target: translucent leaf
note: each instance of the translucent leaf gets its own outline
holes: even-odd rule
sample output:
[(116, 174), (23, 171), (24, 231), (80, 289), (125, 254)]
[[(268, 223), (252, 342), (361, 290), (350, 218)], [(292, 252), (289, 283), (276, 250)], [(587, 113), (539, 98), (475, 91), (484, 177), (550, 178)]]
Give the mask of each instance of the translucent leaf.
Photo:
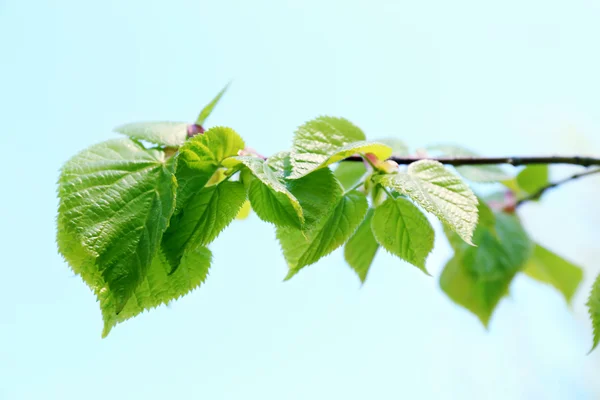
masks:
[(516, 179), (519, 186), (522, 190), (530, 194), (533, 194), (549, 183), (549, 174), (548, 165), (531, 165), (526, 167), (517, 175)]
[(468, 186), (457, 176), (448, 171), (441, 163), (431, 160), (420, 160), (409, 165), (406, 173), (383, 175), (376, 178), (376, 182), (406, 195), (422, 207), (436, 216), (445, 224), (460, 235), (462, 239), (472, 245), (472, 236), (478, 222), (477, 198)]
[(568, 303), (570, 302), (572, 298), (583, 278), (583, 272), (581, 268), (560, 257), (560, 256), (539, 245), (535, 245), (531, 258), (528, 261), (523, 272), (534, 279), (552, 285), (562, 293)]
[(416, 206), (406, 199), (400, 197), (395, 199), (389, 198), (376, 208), (371, 225), (373, 233), (378, 243), (391, 253), (416, 266), (426, 273), (425, 262), (434, 245), (434, 231), (426, 217)]
[(178, 147), (184, 144), (187, 137), (187, 128), (188, 124), (184, 122), (140, 122), (136, 123), (131, 123), (119, 126), (114, 129), (117, 132), (128, 136), (133, 139), (142, 140), (162, 146), (173, 147)]
[[(498, 182), (512, 178), (502, 169), (495, 165), (465, 165), (456, 167), (456, 170), (465, 178), (474, 182)], [(434, 152), (443, 157), (479, 157), (479, 154), (463, 147), (451, 145), (439, 145), (427, 147), (427, 150)]]
[(363, 221), (346, 244), (344, 250), (344, 256), (346, 261), (358, 275), (360, 280), (364, 283), (367, 277), (370, 267), (379, 248), (379, 246), (372, 232), (371, 225), (374, 210), (370, 207)]
[(245, 145), (242, 139), (234, 130), (224, 127), (216, 127), (210, 129), (203, 134), (195, 136), (186, 142), (180, 149), (177, 156), (177, 164), (176, 175), (178, 184), (177, 197), (177, 213), (185, 206), (190, 197), (199, 191), (204, 187), (226, 158), (237, 156), (239, 150), (243, 149)]
[(98, 298), (104, 322), (103, 337), (107, 336), (112, 328), (117, 324), (162, 304), (167, 304), (186, 294), (203, 283), (207, 275), (211, 260), (211, 252), (205, 248), (199, 248), (185, 255), (182, 260), (181, 266), (174, 274), (168, 275), (170, 269), (160, 251), (155, 255), (145, 277), (135, 290), (120, 312), (117, 311), (117, 301), (95, 263), (95, 259), (84, 250), (74, 233), (59, 222), (58, 233), (58, 240), (59, 249), (74, 271), (87, 283)]
[(593, 328), (593, 344), (592, 348), (590, 352), (595, 349), (600, 341), (600, 275), (598, 275), (592, 287), (588, 300), (587, 304)]
[[(163, 151), (147, 150), (129, 139), (108, 141), (91, 147), (75, 156), (63, 166), (58, 189), (60, 200), (58, 214), (59, 233), (62, 228), (72, 232), (82, 251), (95, 260), (90, 273), (98, 273), (107, 284), (114, 299), (117, 313), (121, 310), (134, 291), (146, 276), (174, 208), (174, 199), (176, 184), (172, 169), (165, 159)], [(59, 236), (59, 248), (66, 249), (60, 243), (63, 237)], [(70, 259), (71, 255), (63, 253), (66, 259)]]
[(256, 179), (252, 180), (249, 185), (248, 193), (250, 201), (255, 212), (264, 221), (273, 223), (277, 226), (292, 226), (300, 228), (304, 222), (304, 218), (302, 208), (297, 198), (288, 190), (283, 179), (278, 178), (274, 170), (266, 163), (261, 159), (255, 157), (244, 156), (235, 158), (248, 167)]
[(336, 168), (334, 174), (339, 181), (346, 190), (348, 190), (352, 188), (359, 183), (364, 176), (366, 174), (367, 170), (363, 162), (348, 162), (340, 162)]
[(242, 205), (236, 217), (237, 220), (243, 220), (248, 218), (252, 210), (250, 202), (247, 199)]
[(355, 154), (372, 153), (380, 159), (386, 159), (392, 154), (392, 149), (384, 144), (364, 141), (366, 136), (360, 129), (345, 119), (330, 117), (320, 117), (299, 127), (295, 134), (292, 151), (290, 155), (292, 168), (291, 179), (297, 179), (317, 169), (322, 168)]
[(478, 226), (473, 239), (477, 247), (470, 246), (460, 240), (454, 232), (446, 229), (449, 240), (455, 251), (455, 255), (446, 265), (440, 278), (440, 285), (442, 289), (453, 301), (474, 313), (486, 327), (495, 308), (500, 300), (507, 292), (510, 284), (516, 273), (522, 269), (529, 258), (532, 250), (532, 244), (516, 216), (503, 213), (497, 213), (496, 218), (495, 232), (483, 225)]
[(196, 124), (202, 126), (220, 100), (228, 88), (230, 84), (228, 83), (215, 97), (212, 101), (203, 108), (197, 117)]
[(246, 198), (245, 188), (241, 182), (225, 181), (217, 185), (204, 188), (192, 196), (186, 206), (180, 213), (173, 217), (162, 241), (162, 249), (173, 271), (177, 269), (183, 255), (193, 249), (210, 244), (220, 233), (224, 229), (228, 226), (238, 213)]
[(364, 218), (368, 205), (365, 195), (355, 190), (342, 196), (328, 214), (322, 216), (310, 230), (303, 231), (295, 228), (279, 227), (277, 233), (289, 270), (286, 280), (291, 278), (304, 267), (313, 264), (345, 243), (354, 232)]

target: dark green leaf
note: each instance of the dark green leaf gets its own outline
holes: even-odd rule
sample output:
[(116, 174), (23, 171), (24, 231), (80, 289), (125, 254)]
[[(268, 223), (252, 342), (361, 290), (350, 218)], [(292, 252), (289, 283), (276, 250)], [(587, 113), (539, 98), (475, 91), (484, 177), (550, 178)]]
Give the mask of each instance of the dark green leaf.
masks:
[(364, 176), (366, 174), (367, 170), (363, 162), (352, 162), (340, 162), (336, 168), (334, 172), (335, 175), (345, 189), (348, 190), (352, 188), (359, 183)]
[(367, 213), (363, 221), (354, 234), (345, 245), (344, 254), (345, 259), (358, 275), (360, 280), (364, 283), (379, 246), (373, 234), (371, 227), (371, 223), (373, 216), (374, 209), (370, 208)]
[(372, 230), (377, 242), (388, 251), (402, 259), (416, 266), (426, 273), (425, 260), (433, 248), (434, 242), (434, 231), (424, 214), (413, 204), (408, 200), (400, 197), (395, 199), (389, 198), (376, 208), (371, 225)]

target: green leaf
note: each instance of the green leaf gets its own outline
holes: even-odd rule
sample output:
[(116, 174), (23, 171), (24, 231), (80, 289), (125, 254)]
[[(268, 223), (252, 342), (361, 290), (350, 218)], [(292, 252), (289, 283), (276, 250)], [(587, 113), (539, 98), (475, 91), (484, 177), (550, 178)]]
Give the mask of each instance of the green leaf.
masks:
[(364, 176), (366, 174), (367, 170), (363, 162), (354, 162), (350, 161), (348, 162), (340, 162), (336, 168), (334, 174), (341, 184), (347, 190), (352, 188), (359, 183)]
[(283, 227), (277, 228), (277, 235), (283, 250), (284, 256), (288, 264), (289, 270), (286, 280), (298, 273), (303, 267), (313, 264), (345, 243), (358, 227), (366, 213), (368, 205), (365, 195), (356, 191), (351, 191), (341, 197), (337, 204), (313, 226), (310, 230), (304, 231), (298, 229)]
[(177, 213), (184, 207), (192, 196), (204, 187), (226, 158), (237, 156), (239, 150), (242, 150), (245, 146), (244, 141), (233, 129), (224, 127), (216, 127), (210, 129), (203, 134), (195, 136), (186, 142), (180, 149), (177, 156), (177, 164), (176, 175), (178, 184), (177, 197)]
[(409, 165), (406, 173), (390, 174), (376, 177), (376, 182), (406, 195), (426, 210), (436, 216), (445, 224), (460, 235), (462, 239), (472, 245), (472, 237), (478, 221), (477, 198), (468, 186), (457, 176), (448, 171), (441, 163), (431, 160), (420, 160)]
[(186, 294), (203, 283), (207, 275), (211, 260), (211, 252), (205, 248), (198, 248), (184, 256), (181, 267), (174, 273), (169, 275), (169, 267), (160, 251), (154, 257), (145, 277), (135, 290), (121, 311), (117, 311), (117, 301), (95, 263), (95, 259), (88, 254), (79, 241), (76, 234), (59, 222), (57, 241), (61, 252), (75, 273), (81, 276), (98, 298), (104, 322), (103, 337), (107, 336), (112, 328), (117, 324), (162, 304), (166, 304)]
[(196, 124), (202, 126), (213, 110), (230, 85), (230, 82), (213, 98), (213, 100), (203, 108), (197, 117)]
[(289, 177), (291, 173), (292, 169), (289, 151), (282, 151), (275, 154), (268, 158), (266, 162), (271, 168), (275, 170), (276, 176), (280, 179)]
[[(176, 183), (171, 164), (166, 161), (162, 151), (145, 149), (129, 139), (108, 141), (91, 147), (75, 156), (63, 166), (58, 189), (60, 201), (58, 213), (59, 234), (61, 229), (71, 231), (84, 252), (95, 260), (93, 267), (107, 284), (115, 301), (116, 312), (120, 311), (145, 277), (173, 212)], [(68, 261), (71, 255), (62, 253)]]
[(434, 245), (434, 231), (426, 217), (416, 206), (406, 199), (400, 197), (395, 199), (389, 198), (376, 208), (371, 225), (375, 237), (378, 243), (391, 253), (416, 266), (426, 273), (425, 262)]
[(114, 129), (117, 132), (136, 140), (142, 140), (162, 146), (173, 147), (179, 147), (184, 143), (187, 137), (187, 128), (188, 124), (184, 122), (139, 122), (137, 123), (131, 123), (119, 126)]
[(235, 218), (235, 219), (240, 220), (244, 220), (248, 218), (252, 210), (250, 202), (247, 199), (243, 204)]
[(377, 139), (377, 142), (384, 144), (388, 146), (392, 149), (392, 156), (399, 157), (404, 157), (410, 155), (410, 150), (408, 146), (402, 141), (394, 138), (385, 138), (381, 139)]
[(560, 257), (560, 256), (539, 245), (535, 245), (531, 257), (524, 268), (523, 272), (532, 278), (544, 283), (552, 285), (562, 293), (568, 303), (570, 303), (572, 298), (583, 278), (583, 272), (581, 268)]
[(243, 156), (235, 158), (249, 168), (253, 175), (257, 178), (251, 181), (249, 186), (248, 193), (251, 204), (257, 215), (264, 221), (273, 223), (277, 226), (291, 226), (300, 228), (304, 222), (303, 212), (300, 203), (288, 189), (282, 179), (278, 178), (274, 170), (266, 163), (261, 159), (254, 157)]
[(353, 236), (347, 242), (344, 249), (344, 258), (357, 274), (363, 284), (366, 280), (370, 267), (379, 248), (379, 246), (373, 234), (371, 227), (371, 222), (373, 217), (374, 209), (370, 207), (363, 221), (357, 229)]
[(455, 255), (446, 265), (440, 279), (440, 285), (442, 289), (453, 301), (474, 313), (486, 327), (495, 308), (500, 300), (507, 292), (511, 282), (517, 272), (521, 270), (531, 254), (532, 244), (516, 216), (503, 213), (497, 213), (496, 218), (495, 232), (483, 225), (478, 226), (473, 239), (477, 247), (470, 246), (459, 239), (457, 234), (446, 228), (449, 241), (455, 251)]
[(162, 246), (163, 251), (173, 271), (177, 269), (184, 254), (196, 248), (210, 244), (231, 222), (236, 216), (246, 199), (245, 188), (241, 182), (225, 181), (217, 185), (203, 188), (192, 197), (184, 209), (180, 213), (173, 217), (163, 239)]
[(593, 328), (593, 344), (592, 348), (590, 352), (594, 350), (597, 346), (600, 341), (600, 275), (598, 275), (592, 287), (588, 300), (587, 304)]
[(322, 168), (358, 153), (363, 154), (372, 153), (380, 159), (386, 159), (392, 154), (392, 149), (384, 144), (364, 141), (366, 136), (359, 128), (343, 118), (325, 117), (320, 117), (302, 125), (296, 132), (290, 157), (292, 168), (290, 179), (298, 179), (317, 169)]
[(533, 194), (549, 183), (549, 174), (548, 165), (530, 165), (525, 168), (517, 175), (516, 179), (518, 184), (521, 189), (530, 194)]
[[(494, 165), (480, 165), (478, 166), (472, 165), (457, 166), (456, 169), (462, 176), (471, 181), (476, 182), (498, 182), (510, 179), (512, 177), (499, 167)], [(451, 145), (439, 145), (427, 147), (427, 150), (435, 152), (443, 157), (479, 157), (479, 154), (463, 147)]]

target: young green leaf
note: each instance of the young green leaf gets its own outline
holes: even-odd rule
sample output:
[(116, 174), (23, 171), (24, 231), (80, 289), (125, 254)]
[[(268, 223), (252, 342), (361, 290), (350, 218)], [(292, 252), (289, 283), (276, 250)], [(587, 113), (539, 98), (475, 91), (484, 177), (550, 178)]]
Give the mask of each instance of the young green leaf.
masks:
[(339, 181), (346, 190), (348, 190), (352, 188), (359, 183), (364, 176), (366, 174), (367, 170), (363, 162), (340, 162), (334, 171), (334, 174)]
[(210, 244), (231, 222), (235, 218), (246, 198), (245, 188), (241, 182), (225, 181), (217, 185), (203, 188), (192, 197), (186, 206), (180, 213), (173, 217), (162, 241), (162, 249), (173, 271), (177, 269), (184, 254), (196, 248)]
[(447, 229), (445, 231), (451, 244), (455, 251), (455, 255), (447, 264), (440, 278), (440, 285), (442, 289), (452, 300), (476, 314), (483, 324), (487, 325), (492, 314), (499, 301), (506, 293), (512, 280), (517, 272), (521, 270), (531, 254), (532, 244), (516, 216), (503, 213), (497, 213), (495, 230), (483, 225), (478, 226), (473, 239), (477, 247), (470, 246), (459, 239), (457, 234)]
[(386, 159), (392, 154), (392, 149), (384, 144), (364, 141), (366, 137), (361, 130), (350, 122), (342, 118), (326, 117), (320, 117), (299, 127), (295, 134), (293, 148), (290, 155), (292, 168), (290, 179), (298, 179), (317, 169), (324, 167), (358, 153), (372, 153), (380, 159)]
[(549, 172), (548, 165), (531, 165), (526, 167), (517, 175), (516, 180), (520, 188), (529, 194), (533, 194), (549, 183)]
[(370, 208), (367, 213), (363, 221), (357, 229), (353, 236), (349, 239), (344, 248), (344, 258), (357, 274), (363, 284), (366, 280), (370, 267), (379, 248), (379, 246), (372, 232), (371, 223), (373, 217), (374, 209)]
[(277, 226), (291, 226), (300, 228), (304, 222), (303, 212), (300, 203), (292, 193), (287, 188), (284, 181), (276, 176), (275, 171), (266, 163), (261, 159), (255, 157), (245, 156), (235, 158), (244, 164), (252, 173), (256, 179), (251, 180), (248, 190), (249, 198), (253, 208), (258, 216), (263, 220), (274, 224)]
[[(512, 177), (499, 167), (494, 165), (465, 165), (456, 167), (456, 170), (465, 178), (474, 182), (498, 182), (510, 179)], [(477, 157), (480, 155), (463, 147), (451, 145), (439, 145), (427, 147), (427, 150), (434, 152), (443, 157)]]
[(357, 191), (351, 191), (341, 197), (329, 213), (318, 220), (316, 224), (310, 230), (304, 231), (295, 228), (281, 227), (277, 228), (277, 235), (283, 250), (284, 256), (288, 264), (289, 270), (286, 280), (298, 273), (303, 267), (313, 264), (345, 243), (354, 232), (364, 218), (368, 205), (365, 195)]
[(183, 209), (191, 197), (205, 186), (226, 158), (237, 156), (238, 152), (245, 147), (244, 141), (233, 129), (222, 127), (209, 128), (204, 134), (195, 136), (186, 142), (180, 149), (177, 156), (177, 164), (176, 175), (178, 184), (177, 195), (176, 213)]
[(376, 182), (406, 195), (426, 210), (436, 216), (445, 224), (460, 235), (462, 239), (472, 245), (472, 237), (478, 221), (477, 198), (468, 186), (457, 176), (448, 171), (441, 163), (431, 160), (420, 160), (409, 165), (406, 173), (382, 175), (375, 178)]
[(230, 84), (229, 82), (211, 101), (211, 102), (204, 107), (199, 114), (196, 121), (196, 124), (202, 126), (210, 115), (215, 107), (218, 103), (228, 88)]
[(588, 300), (587, 304), (592, 324), (593, 330), (593, 344), (592, 348), (590, 352), (594, 350), (597, 346), (600, 341), (600, 275), (598, 275), (592, 287)]
[(539, 245), (535, 245), (533, 251), (532, 255), (525, 266), (523, 272), (532, 278), (544, 283), (550, 284), (560, 291), (569, 304), (572, 298), (583, 278), (583, 272), (581, 268), (560, 257), (560, 256)]
[(140, 122), (136, 123), (131, 123), (119, 126), (114, 129), (117, 132), (125, 135), (137, 140), (142, 140), (162, 146), (173, 147), (179, 147), (184, 143), (187, 137), (187, 128), (188, 124), (184, 122)]
[[(176, 184), (171, 164), (166, 162), (163, 151), (148, 150), (129, 139), (108, 141), (91, 147), (75, 156), (63, 166), (59, 182), (59, 202), (58, 218), (59, 230), (66, 229), (74, 234), (83, 251), (95, 260), (94, 267), (108, 285), (115, 300), (116, 313), (120, 311), (146, 275), (174, 209)], [(62, 253), (68, 261), (71, 255)]]
[(434, 230), (425, 216), (417, 207), (408, 200), (400, 197), (395, 199), (389, 198), (376, 208), (371, 225), (373, 233), (378, 243), (391, 253), (419, 268), (426, 273), (425, 262), (434, 245)]

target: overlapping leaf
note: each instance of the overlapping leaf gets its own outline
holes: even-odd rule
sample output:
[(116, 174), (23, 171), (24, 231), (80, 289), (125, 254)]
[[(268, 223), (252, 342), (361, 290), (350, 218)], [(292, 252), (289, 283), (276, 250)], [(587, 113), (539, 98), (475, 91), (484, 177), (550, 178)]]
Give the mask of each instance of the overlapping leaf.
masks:
[(582, 269), (540, 245), (535, 245), (531, 257), (524, 268), (523, 272), (532, 278), (551, 285), (561, 292), (567, 302), (570, 302), (572, 298), (583, 278), (583, 273)]
[(233, 129), (222, 127), (216, 127), (210, 129), (203, 134), (195, 136), (189, 140), (181, 147), (177, 156), (177, 164), (176, 175), (178, 184), (177, 197), (177, 205), (176, 214), (185, 207), (191, 196), (192, 196), (204, 187), (226, 158), (237, 156), (238, 152), (244, 148), (245, 144), (241, 138)]
[(366, 142), (364, 133), (349, 121), (342, 118), (326, 117), (320, 117), (299, 127), (295, 134), (292, 150), (290, 156), (292, 168), (290, 179), (297, 179), (317, 169), (325, 167), (331, 164), (358, 153), (372, 153), (380, 159), (386, 159), (392, 154), (392, 149), (384, 144), (372, 142)]
[(373, 233), (378, 243), (391, 253), (416, 266), (426, 273), (425, 260), (433, 248), (434, 242), (434, 231), (424, 214), (413, 204), (408, 199), (390, 197), (379, 206), (375, 210), (371, 225)]
[(364, 283), (367, 277), (370, 267), (379, 248), (379, 246), (372, 232), (371, 223), (375, 209), (370, 208), (367, 213), (363, 221), (346, 244), (344, 250), (344, 257), (347, 262), (357, 274), (360, 280)]
[(478, 221), (477, 198), (468, 186), (457, 176), (448, 171), (441, 163), (431, 160), (420, 160), (409, 165), (406, 173), (389, 174), (376, 177), (376, 182), (406, 195), (422, 207), (436, 216), (445, 224), (460, 235), (462, 239), (468, 243), (472, 243), (472, 237)]
[(203, 188), (191, 197), (186, 206), (180, 213), (173, 217), (163, 239), (162, 246), (163, 251), (173, 271), (178, 268), (184, 254), (202, 246), (206, 246), (214, 240), (224, 228), (228, 226), (238, 213), (246, 198), (245, 188), (241, 182), (226, 181), (217, 185)]
[[(115, 309), (119, 312), (146, 275), (174, 209), (175, 181), (171, 165), (166, 162), (163, 151), (147, 150), (129, 139), (108, 141), (91, 147), (75, 156), (63, 166), (59, 184), (59, 196), (60, 200), (58, 220), (59, 232), (64, 229), (70, 232), (81, 246), (81, 250), (95, 260), (93, 266), (107, 284), (115, 301)], [(70, 254), (62, 254), (69, 260)], [(64, 238), (59, 235), (59, 241)]]

